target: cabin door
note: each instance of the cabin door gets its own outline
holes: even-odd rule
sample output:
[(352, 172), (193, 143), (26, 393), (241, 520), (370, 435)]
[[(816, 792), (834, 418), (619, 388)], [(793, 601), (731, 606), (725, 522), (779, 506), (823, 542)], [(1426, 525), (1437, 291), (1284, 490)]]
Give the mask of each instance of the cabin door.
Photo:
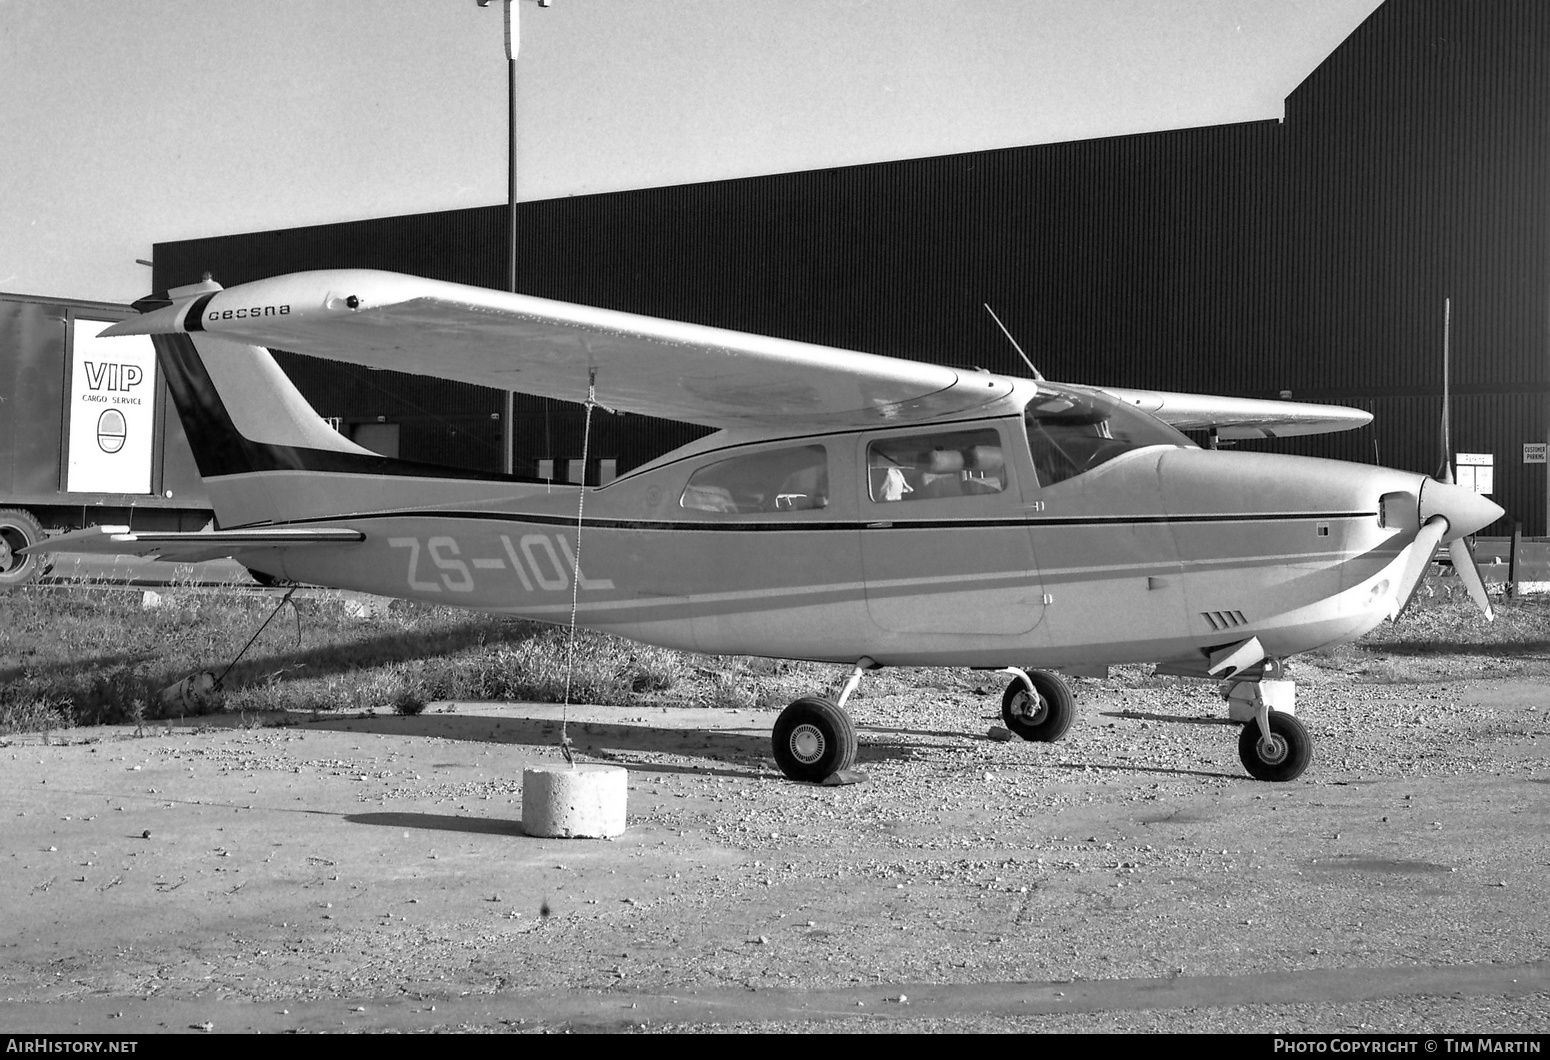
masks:
[(868, 610), (875, 625), (890, 632), (1017, 636), (1037, 626), (1043, 614), (1043, 592), (1020, 491), (1013, 472), (1003, 425), (991, 423), (948, 428), (917, 428), (862, 437), (859, 456), (864, 468), (861, 503), (862, 562)]

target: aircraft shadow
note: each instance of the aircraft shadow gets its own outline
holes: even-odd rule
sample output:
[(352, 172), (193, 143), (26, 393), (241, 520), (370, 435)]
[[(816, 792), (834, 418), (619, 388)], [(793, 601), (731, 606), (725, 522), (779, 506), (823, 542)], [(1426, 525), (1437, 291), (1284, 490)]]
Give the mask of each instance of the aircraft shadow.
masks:
[(1516, 643), (1463, 643), (1452, 641), (1433, 641), (1402, 643), (1365, 642), (1357, 646), (1359, 650), (1377, 654), (1411, 656), (1450, 655), (1488, 655), (1506, 657), (1522, 657), (1550, 654), (1550, 640), (1538, 640)]
[(989, 739), (985, 733), (965, 730), (916, 730), (893, 727), (856, 725), (857, 733), (878, 733), (890, 736), (909, 736), (932, 737), (977, 741)]
[(46, 673), (60, 674), (78, 670), (86, 672), (99, 668), (110, 670), (158, 659), (158, 653), (153, 650), (141, 652), (125, 652), (99, 656), (90, 659), (48, 666), (16, 666), (0, 667), (0, 684), (20, 680), (29, 674)]
[[(575, 753), (587, 759), (611, 762), (637, 771), (754, 778), (762, 775), (761, 765), (770, 756), (769, 739), (735, 732), (657, 727), (648, 725), (572, 721), (564, 729)], [(561, 734), (560, 721), (548, 719), (500, 718), (438, 714), (412, 716), (351, 714), (314, 718), (307, 714), (306, 729), (433, 737), (457, 741), (557, 749)], [(699, 767), (653, 762), (636, 756), (648, 753), (682, 755), (724, 764)]]
[[(543, 627), (514, 623), (504, 626), (477, 619), (428, 637), (412, 637), (394, 631), (350, 643), (347, 650), (337, 641), (299, 649), (247, 655), (233, 667), (226, 683), (234, 687), (277, 674), (282, 681), (297, 678), (312, 678), (359, 671), (365, 659), (398, 662), (437, 658), (471, 648), (504, 644), (516, 645), (540, 635)], [(65, 674), (115, 668), (160, 658), (155, 650), (136, 653), (115, 653), (41, 666), (0, 668), (0, 681), (16, 680), (28, 673)], [(146, 678), (152, 683), (169, 684), (189, 675), (190, 669), (165, 667)], [(194, 666), (220, 673), (231, 660), (225, 656), (213, 656)]]
[(1138, 711), (1122, 710), (1099, 712), (1099, 716), (1136, 720), (1159, 721), (1157, 722), (1220, 726), (1237, 726), (1241, 724), (1225, 717), (1215, 716), (1181, 716), (1160, 714)]
[(351, 823), (387, 827), (515, 836), (527, 836), (520, 820), (469, 817), (411, 812), (376, 812), (343, 815), (343, 819)]
[[(663, 728), (644, 723), (626, 724), (572, 720), (565, 729), (574, 751), (585, 758), (619, 764), (640, 772), (756, 778), (775, 770), (768, 736), (703, 729)], [(561, 722), (551, 719), (499, 718), (450, 714), (317, 716), (289, 713), (285, 724), (295, 724), (302, 718), (307, 729), (434, 737), (457, 741), (555, 748), (560, 742)], [(887, 740), (865, 742), (860, 749), (860, 767), (881, 761), (911, 759), (920, 749), (917, 745)], [(637, 756), (650, 753), (675, 755), (703, 759), (716, 764), (700, 766), (655, 762)], [(981, 737), (960, 733), (932, 734), (973, 740)], [(899, 735), (897, 730), (884, 730), (891, 738)]]
[(1164, 767), (1135, 766), (1089, 762), (1062, 762), (1053, 764), (1053, 768), (1072, 771), (1095, 770), (1108, 772), (1134, 774), (1160, 774), (1219, 779), (1250, 779), (1246, 773), (1228, 773), (1204, 770), (1192, 770)]

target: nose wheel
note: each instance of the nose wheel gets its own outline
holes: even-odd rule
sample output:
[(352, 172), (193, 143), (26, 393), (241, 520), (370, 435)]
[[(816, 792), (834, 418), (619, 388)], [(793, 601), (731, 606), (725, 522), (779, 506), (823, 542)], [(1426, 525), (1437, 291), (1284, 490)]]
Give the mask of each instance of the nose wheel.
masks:
[(1294, 780), (1305, 771), (1312, 759), (1312, 741), (1306, 727), (1294, 715), (1272, 710), (1266, 717), (1268, 734), (1263, 732), (1259, 721), (1252, 721), (1244, 725), (1240, 735), (1239, 746), (1240, 759), (1251, 776), (1262, 781), (1281, 782)]

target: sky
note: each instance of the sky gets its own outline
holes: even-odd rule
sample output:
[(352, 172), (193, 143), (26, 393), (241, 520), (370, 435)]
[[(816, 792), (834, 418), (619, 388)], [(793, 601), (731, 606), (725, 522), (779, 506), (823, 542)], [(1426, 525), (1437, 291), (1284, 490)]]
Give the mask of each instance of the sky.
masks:
[[(1382, 0), (554, 0), (551, 8), (518, 0), (518, 198), (528, 200), (1281, 117), (1283, 100)], [(507, 71), (500, 4), (461, 0), (0, 0), (0, 292), (126, 302), (150, 292), (149, 258), (155, 242), (501, 203), (507, 198)]]

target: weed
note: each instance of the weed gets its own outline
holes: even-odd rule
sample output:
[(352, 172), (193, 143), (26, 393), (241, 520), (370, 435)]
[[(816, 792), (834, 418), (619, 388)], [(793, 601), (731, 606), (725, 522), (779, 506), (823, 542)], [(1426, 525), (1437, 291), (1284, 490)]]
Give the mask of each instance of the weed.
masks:
[(51, 698), (47, 696), (21, 697), (0, 703), (0, 734), (42, 733), (46, 744), (53, 730), (72, 727), (75, 723), (69, 702), (62, 698)]
[(397, 714), (407, 716), (414, 716), (424, 712), (426, 705), (424, 698), (406, 689), (396, 697), (392, 704), (394, 710)]

